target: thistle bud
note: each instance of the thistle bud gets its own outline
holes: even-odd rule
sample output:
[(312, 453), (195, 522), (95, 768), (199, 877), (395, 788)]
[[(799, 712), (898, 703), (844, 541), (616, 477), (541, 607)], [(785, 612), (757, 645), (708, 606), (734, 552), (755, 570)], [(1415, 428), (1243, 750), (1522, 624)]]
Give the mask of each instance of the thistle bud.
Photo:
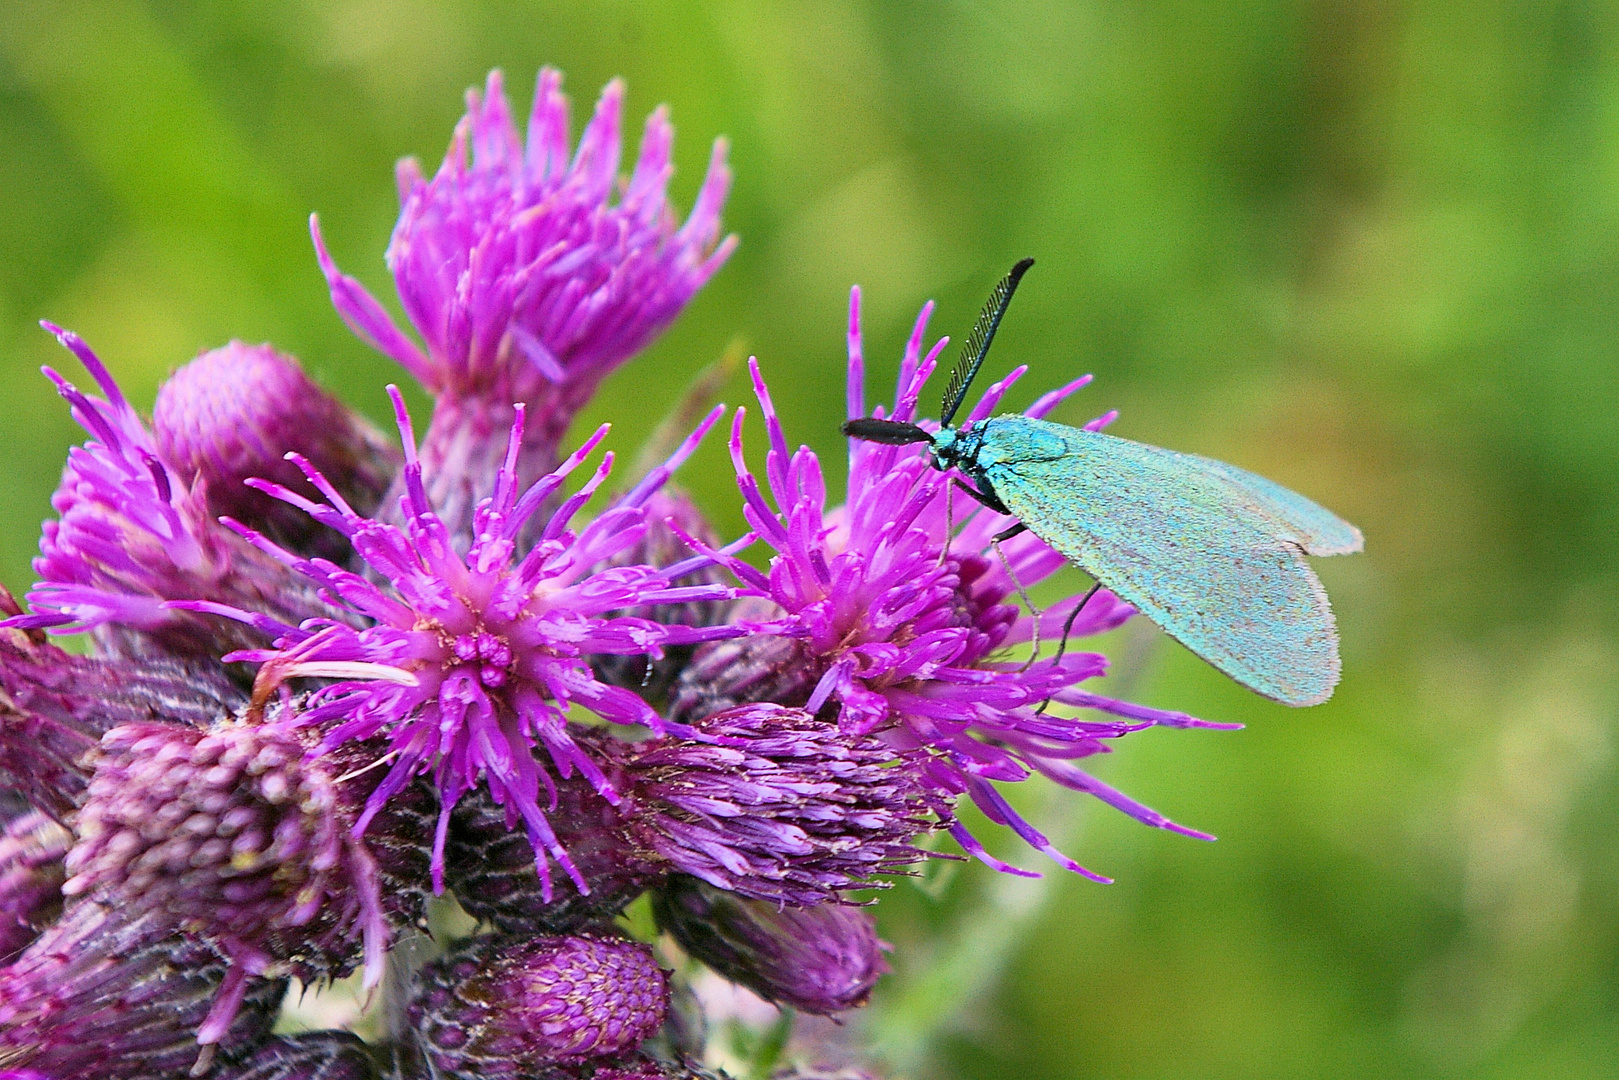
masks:
[(347, 555), (345, 539), (296, 508), (243, 483), (252, 477), (271, 481), (314, 500), (320, 496), (298, 467), (284, 457), (294, 451), (313, 463), (349, 504), (369, 514), (386, 490), (401, 459), (379, 430), (326, 392), (306, 375), (296, 359), (267, 345), (254, 346), (234, 341), (200, 356), (176, 371), (159, 389), (152, 412), (152, 432), (160, 455), (188, 485), (199, 479), (204, 481), (209, 512), (232, 517), (298, 553), (341, 559)]
[(314, 734), (278, 725), (255, 726), (231, 722), (207, 732), (171, 724), (125, 724), (106, 734), (95, 753), (95, 769), (78, 822), (80, 838), (67, 860), (66, 896), (92, 894), (135, 910), (152, 910), (215, 945), (235, 963), (217, 1007), (197, 1035), (201, 1043), (215, 1042), (230, 1019), (231, 1001), (247, 976), (276, 971), (310, 978), (348, 974), (364, 953), (369, 986), (380, 978), (387, 933), (375, 860), (353, 833), (334, 780), (320, 761), (305, 757)]
[(664, 859), (671, 868), (741, 895), (787, 905), (806, 906), (837, 900), (843, 890), (881, 886), (874, 877), (899, 870), (923, 856), (909, 842), (917, 833), (939, 825), (930, 816), (919, 762), (870, 736), (853, 736), (801, 709), (757, 703), (709, 716), (693, 724), (699, 738), (669, 738), (630, 745), (622, 749), (629, 834), (636, 847)]
[(141, 658), (174, 655), (214, 658), (243, 645), (264, 644), (265, 633), (196, 609), (171, 606), (174, 601), (220, 605), (292, 625), (330, 612), (315, 591), (273, 557), (226, 528), (208, 508), (206, 486), (191, 483), (161, 455), (154, 438), (99, 359), (76, 334), (48, 326), (85, 365), (107, 396), (98, 399), (82, 392), (57, 373), (46, 370), (92, 439), (71, 451), (51, 503), (59, 518), (44, 524), (34, 569), (40, 578), (28, 597), (33, 613), (6, 621), (24, 629), (91, 630), (104, 653)]
[(653, 910), (660, 928), (670, 933), (686, 952), (729, 980), (753, 990), (766, 1000), (824, 1016), (863, 1005), (877, 979), (888, 970), (872, 917), (863, 909), (837, 904), (795, 909), (736, 895), (687, 877), (677, 875), (653, 894)]
[(663, 1021), (667, 994), (666, 977), (644, 945), (628, 940), (586, 936), (515, 938), (488, 936), (472, 939), (455, 952), (425, 967), (407, 1013), (430, 1066), (445, 1077), (521, 1078), (553, 1066), (623, 1056), (655, 1033)]

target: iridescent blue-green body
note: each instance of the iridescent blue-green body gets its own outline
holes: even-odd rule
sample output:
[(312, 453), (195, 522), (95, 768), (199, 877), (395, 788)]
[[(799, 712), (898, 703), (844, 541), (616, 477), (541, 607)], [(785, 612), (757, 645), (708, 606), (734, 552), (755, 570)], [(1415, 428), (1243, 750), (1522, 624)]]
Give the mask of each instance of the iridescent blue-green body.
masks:
[(1225, 463), (1019, 415), (1002, 415), (933, 434), (928, 443), (936, 467), (957, 469), (973, 481), (986, 504), (1016, 516), (1021, 523), (1216, 668), (1263, 695), (1296, 706), (1316, 704), (1329, 697), (1341, 673), (1336, 631), (1325, 591), (1304, 556), (1355, 552), (1363, 546), (1359, 531), (1319, 505), (1264, 478)]

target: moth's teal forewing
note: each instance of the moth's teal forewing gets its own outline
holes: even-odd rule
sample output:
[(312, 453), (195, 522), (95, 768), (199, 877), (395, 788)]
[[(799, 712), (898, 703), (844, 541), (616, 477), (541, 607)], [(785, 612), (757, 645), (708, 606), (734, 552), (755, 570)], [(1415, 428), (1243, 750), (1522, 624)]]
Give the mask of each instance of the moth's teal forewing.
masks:
[(1243, 684), (1272, 699), (1294, 706), (1314, 705), (1329, 697), (1341, 674), (1336, 631), (1325, 592), (1305, 557), (1307, 551), (1329, 554), (1360, 549), (1360, 533), (1319, 505), (1263, 478), (1224, 463), (1018, 415), (1004, 415), (973, 425), (982, 441), (975, 464), (1004, 505), (1032, 531), (1205, 660)]
[(1159, 451), (1186, 460), (1189, 469), (1201, 468), (1213, 473), (1242, 489), (1294, 532), (1291, 538), (1297, 540), (1308, 555), (1327, 556), (1360, 552), (1363, 548), (1363, 536), (1357, 528), (1313, 501), (1262, 476), (1212, 458), (1169, 451)]

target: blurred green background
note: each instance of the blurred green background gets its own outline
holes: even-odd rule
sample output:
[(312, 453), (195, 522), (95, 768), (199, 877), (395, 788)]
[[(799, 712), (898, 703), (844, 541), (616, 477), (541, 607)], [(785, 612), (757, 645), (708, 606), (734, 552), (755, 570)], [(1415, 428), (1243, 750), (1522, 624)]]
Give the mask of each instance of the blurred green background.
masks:
[[(739, 334), (766, 365), (790, 432), (838, 461), (846, 289), (863, 284), (875, 379), (891, 379), (908, 324), (923, 299), (939, 300), (935, 332), (961, 334), (993, 280), (1019, 255), (1038, 256), (991, 362), (1034, 366), (1017, 402), (1088, 369), (1099, 379), (1057, 418), (1073, 423), (1122, 407), (1114, 433), (1236, 461), (1310, 494), (1363, 527), (1368, 553), (1321, 564), (1344, 634), (1345, 679), (1333, 702), (1296, 713), (1257, 699), (1150, 633), (1112, 642), (1136, 697), (1249, 727), (1240, 733), (1150, 732), (1125, 741), (1100, 774), (1180, 820), (1221, 835), (1212, 846), (1147, 829), (1092, 803), (1021, 792), (1029, 811), (1117, 885), (1002, 880), (979, 866), (889, 893), (880, 909), (896, 967), (868, 1018), (870, 1033), (911, 1076), (968, 1078), (1571, 1077), (1619, 1075), (1619, 797), (1613, 757), (1619, 528), (1619, 8), (1591, 4), (1002, 2), (460, 3), (445, 0), (9, 3), (0, 12), (0, 375), (7, 432), (0, 486), (0, 578), (20, 590), (66, 447), (80, 437), (36, 367), (76, 368), (34, 322), (44, 316), (81, 331), (144, 406), (166, 370), (231, 337), (275, 341), (379, 419), (391, 366), (352, 338), (331, 311), (308, 244), (305, 216), (318, 209), (337, 261), (393, 302), (381, 257), (396, 209), (391, 166), (404, 153), (437, 163), (469, 86), (500, 65), (522, 110), (541, 63), (564, 69), (579, 122), (609, 76), (626, 76), (633, 127), (660, 101), (674, 107), (678, 206), (688, 207), (713, 136), (729, 135), (737, 179), (726, 217), (742, 248), (671, 333), (611, 381), (585, 420), (617, 419), (616, 443), (631, 450), (679, 387)], [(685, 477), (728, 532), (741, 526), (727, 466), (714, 443)]]

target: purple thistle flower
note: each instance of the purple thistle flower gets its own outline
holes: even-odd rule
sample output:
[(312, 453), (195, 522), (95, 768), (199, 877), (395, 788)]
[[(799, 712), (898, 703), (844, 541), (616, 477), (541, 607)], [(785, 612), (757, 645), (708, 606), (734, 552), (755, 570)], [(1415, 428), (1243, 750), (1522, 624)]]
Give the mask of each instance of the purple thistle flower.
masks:
[[(0, 628), (0, 787), (22, 793), (30, 805), (64, 821), (81, 799), (90, 776), (81, 759), (109, 729), (123, 723), (158, 720), (204, 727), (246, 703), (246, 698), (217, 663), (160, 658), (136, 660), (74, 656), (45, 641), (42, 632)], [(10, 594), (0, 590), (0, 612), (21, 614)]]
[(293, 458), (329, 502), (319, 505), (275, 484), (253, 482), (344, 534), (383, 585), (321, 559), (304, 559), (243, 528), (249, 541), (304, 574), (351, 615), (371, 623), (361, 629), (333, 619), (312, 619), (297, 627), (215, 604), (188, 605), (248, 621), (276, 638), (276, 648), (235, 653), (226, 659), (261, 662), (254, 698), (259, 703), (288, 678), (309, 677), (336, 679), (309, 696), (304, 722), (334, 722), (325, 745), (386, 735), (395, 761), (355, 827), (362, 831), (395, 791), (418, 773), (431, 772), (442, 804), (433, 850), (434, 889), (443, 889), (443, 853), (450, 813), (463, 794), (482, 782), (507, 813), (508, 827), (523, 821), (548, 892), (550, 858), (586, 887), (541, 809), (541, 786), (553, 794), (555, 781), (530, 751), (542, 745), (560, 777), (582, 772), (609, 802), (618, 799), (598, 765), (567, 732), (566, 711), (575, 703), (614, 723), (666, 730), (663, 720), (635, 693), (597, 681), (585, 658), (594, 654), (657, 656), (664, 646), (696, 643), (745, 632), (740, 628), (667, 626), (612, 613), (626, 608), (729, 598), (734, 590), (714, 584), (679, 587), (674, 581), (710, 561), (700, 556), (662, 569), (640, 566), (594, 569), (643, 537), (646, 501), (691, 453), (724, 409), (716, 408), (669, 459), (576, 534), (568, 526), (611, 471), (610, 452), (592, 478), (545, 520), (532, 549), (520, 555), (519, 534), (607, 433), (605, 425), (548, 476), (521, 492), (514, 475), (526, 409), (518, 407), (495, 491), (477, 506), (471, 547), (462, 556), (451, 544), (450, 531), (427, 497), (408, 416), (397, 388), (390, 387), (405, 450), (403, 526), (361, 516), (305, 459)]
[(666, 200), (673, 136), (666, 107), (649, 116), (638, 162), (617, 200), (623, 82), (607, 85), (570, 163), (568, 142), (569, 110), (558, 71), (541, 71), (525, 142), (512, 119), (499, 70), (490, 72), (484, 94), (468, 91), (468, 107), (436, 176), (427, 181), (414, 158), (402, 160), (398, 172), (402, 208), (386, 257), (408, 317), (428, 344), (425, 354), (405, 337), (361, 286), (338, 273), (322, 247), (320, 256), (339, 312), (361, 337), (398, 361), (435, 394), (501, 394), (516, 385), (591, 386), (662, 330), (735, 249), (734, 237), (718, 245), (719, 217), (730, 183), (723, 139), (717, 142), (698, 201), (685, 224), (677, 228)]
[(675, 873), (691, 875), (746, 897), (799, 906), (835, 901), (847, 890), (881, 887), (878, 875), (895, 872), (923, 857), (909, 840), (935, 825), (916, 762), (869, 736), (849, 736), (834, 724), (795, 709), (757, 703), (708, 717), (661, 739), (630, 744), (603, 731), (572, 725), (569, 736), (602, 765), (617, 801), (599, 799), (584, 777), (556, 781), (557, 798), (547, 816), (589, 890), (579, 896), (577, 878), (551, 891), (509, 833), (506, 818), (480, 793), (458, 807), (448, 846), (448, 880), (470, 914), (507, 932), (571, 932), (600, 925), (641, 892)]
[[(230, 965), (209, 943), (177, 932), (167, 913), (79, 901), (8, 966), (0, 969), (0, 1067), (27, 1067), (51, 1076), (79, 1080), (133, 1080), (186, 1075), (199, 1059), (197, 1032), (213, 1005)], [(251, 979), (245, 987), (241, 1005), (216, 1045), (226, 1060), (268, 1037), (286, 988), (284, 980)], [(213, 1053), (205, 1048), (200, 1059), (206, 1064)]]
[(267, 345), (232, 343), (203, 354), (174, 372), (158, 390), (152, 413), (152, 431), (159, 456), (175, 470), (184, 486), (204, 481), (209, 514), (230, 516), (300, 552), (341, 560), (348, 555), (341, 537), (315, 524), (304, 513), (243, 483), (250, 478), (268, 479), (313, 498), (318, 494), (284, 455), (300, 452), (363, 514), (374, 510), (400, 465), (399, 454), (373, 425), (333, 397), (306, 375), (296, 359)]
[[(851, 440), (847, 504), (829, 512), (819, 460), (806, 446), (791, 454), (756, 361), (749, 365), (769, 436), (765, 478), (773, 506), (743, 459), (741, 408), (732, 427), (731, 449), (749, 525), (776, 550), (767, 575), (718, 551), (715, 558), (780, 607), (779, 618), (762, 627), (794, 639), (791, 647), (763, 638), (715, 646), (695, 659), (672, 713), (679, 718), (724, 703), (727, 686), (768, 686), (777, 701), (816, 711), (833, 704), (846, 732), (876, 735), (898, 752), (926, 752), (926, 782), (942, 801), (967, 794), (993, 822), (1010, 825), (1024, 840), (1068, 869), (1105, 882), (1056, 850), (992, 786), (1041, 773), (1072, 789), (1086, 791), (1146, 823), (1204, 839), (1078, 770), (1073, 760), (1107, 750), (1106, 741), (1146, 727), (1229, 727), (1103, 697), (1079, 685), (1106, 672), (1106, 657), (1081, 651), (1025, 664), (1005, 656), (1004, 649), (1031, 641), (1035, 622), (1015, 607), (1016, 582), (1033, 585), (1066, 564), (1061, 555), (1027, 531), (1001, 545), (1007, 565), (990, 551), (991, 539), (1012, 521), (964, 498), (951, 502), (951, 478), (932, 467), (925, 448)], [(930, 303), (917, 319), (902, 362), (892, 420), (916, 422), (919, 393), (947, 339), (922, 351)], [(1104, 589), (1090, 598), (1071, 631), (1082, 637), (1118, 626), (1134, 612)], [(851, 417), (865, 416), (858, 288), (852, 293), (849, 328), (848, 410)], [(1054, 641), (1080, 598), (1074, 596), (1040, 614), (1040, 639)], [(950, 831), (964, 849), (999, 870), (1028, 875), (990, 856), (959, 822)], [(970, 419), (987, 416), (1024, 368), (988, 388)], [(1090, 380), (1088, 376), (1040, 398), (1027, 412), (1038, 418)], [(1045, 714), (1046, 701), (1103, 713), (1099, 720)], [(776, 678), (749, 654), (754, 647), (770, 651)]]
[(61, 887), (65, 878), (64, 859), (73, 841), (72, 833), (40, 811), (28, 811), (5, 823), (0, 832), (0, 958), (8, 958), (32, 941), (59, 914), (62, 903)]
[(203, 486), (192, 485), (160, 454), (156, 442), (98, 358), (77, 335), (46, 323), (46, 327), (79, 358), (106, 394), (105, 400), (87, 396), (53, 370), (44, 369), (93, 440), (70, 451), (61, 483), (51, 502), (60, 520), (45, 522), (34, 569), (41, 579), (27, 597), (36, 614), (11, 618), (4, 625), (66, 632), (105, 628), (99, 642), (110, 651), (145, 655), (149, 638), (165, 652), (216, 657), (225, 650), (260, 641), (242, 628), (169, 607), (167, 600), (209, 600), (295, 622), (314, 613), (320, 606), (299, 579), (231, 534), (211, 514)]
[(871, 915), (865, 909), (833, 903), (797, 908), (752, 900), (682, 875), (653, 893), (653, 910), (660, 928), (672, 934), (683, 949), (725, 978), (753, 990), (764, 999), (814, 1014), (827, 1015), (864, 1005), (878, 978), (889, 970)]
[(645, 945), (627, 939), (586, 936), (511, 938), (483, 935), (425, 968), (408, 1013), (422, 1052), (437, 1072), (447, 1077), (514, 1078), (531, 1076), (548, 1066), (615, 1057), (633, 1050), (657, 1031), (663, 1021), (668, 993), (666, 977)]
[(218, 1071), (218, 1080), (375, 1080), (379, 1074), (366, 1042), (344, 1031), (319, 1031), (290, 1037), (280, 1036), (268, 1039), (238, 1064)]
[(640, 350), (667, 326), (735, 249), (735, 237), (719, 242), (720, 214), (730, 183), (723, 140), (717, 141), (702, 189), (685, 224), (678, 226), (666, 198), (673, 136), (666, 108), (649, 117), (634, 172), (625, 183), (619, 177), (622, 82), (609, 83), (570, 161), (568, 103), (560, 91), (561, 75), (550, 68), (541, 72), (524, 141), (512, 118), (499, 71), (491, 72), (483, 95), (474, 90), (438, 173), (428, 180), (412, 158), (398, 166), (401, 212), (386, 257), (407, 317), (427, 344), (424, 352), (357, 281), (337, 271), (312, 220), (317, 253), (339, 313), (360, 338), (400, 363), (439, 399), (422, 449), (434, 503), (457, 532), (468, 510), (491, 489), (498, 464), (479, 450), (509, 425), (511, 402), (527, 403), (531, 422), (520, 456), (519, 481), (525, 486), (551, 469), (569, 421), (606, 374)]
[(758, 702), (694, 721), (695, 738), (671, 738), (622, 748), (627, 828), (635, 846), (666, 861), (671, 869), (748, 897), (801, 907), (836, 900), (844, 890), (881, 887), (874, 877), (902, 869), (923, 856), (909, 841), (932, 825), (920, 761), (864, 734), (848, 732), (804, 710)]
[(129, 724), (113, 729), (100, 741), (86, 803), (77, 820), (79, 841), (67, 857), (66, 896), (88, 895), (130, 910), (154, 910), (217, 947), (233, 963), (214, 1006), (196, 1034), (200, 1044), (216, 1043), (229, 1027), (251, 977), (294, 972), (305, 978), (348, 974), (362, 937), (367, 987), (380, 981), (388, 932), (376, 863), (364, 845), (349, 833), (354, 816), (346, 813), (336, 778), (307, 753), (319, 736), (283, 725), (228, 722), (208, 732), (174, 724)]

